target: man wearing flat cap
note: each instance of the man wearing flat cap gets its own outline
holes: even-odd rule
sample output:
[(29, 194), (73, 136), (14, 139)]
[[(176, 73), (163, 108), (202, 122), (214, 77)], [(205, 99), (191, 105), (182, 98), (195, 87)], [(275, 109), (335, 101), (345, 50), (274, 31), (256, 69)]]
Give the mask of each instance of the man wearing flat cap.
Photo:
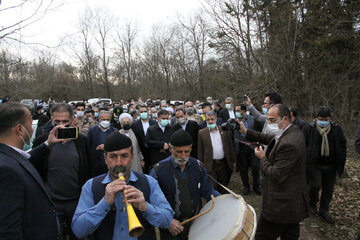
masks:
[(161, 239), (170, 240), (183, 240), (188, 239), (189, 223), (182, 226), (179, 224), (183, 221), (197, 214), (202, 206), (201, 197), (205, 198), (208, 202), (211, 198), (212, 193), (215, 197), (221, 195), (216, 191), (212, 187), (205, 169), (202, 162), (190, 156), (192, 148), (192, 139), (191, 135), (182, 129), (179, 130), (175, 131), (170, 138), (170, 150), (172, 155), (156, 164), (151, 171), (151, 176), (157, 179), (161, 188), (175, 213), (170, 226), (166, 229), (160, 229)]
[[(173, 217), (173, 213), (170, 206), (155, 179), (147, 175), (129, 170), (134, 156), (132, 143), (130, 138), (116, 131), (109, 135), (106, 139), (104, 146), (104, 158), (109, 171), (86, 182), (82, 189), (80, 198), (72, 223), (72, 228), (74, 233), (81, 238), (93, 233), (94, 238), (99, 240), (122, 239), (156, 240), (154, 227), (168, 228)], [(127, 212), (125, 210), (123, 195), (123, 190), (129, 202), (133, 205), (135, 212), (145, 231), (139, 238), (133, 238), (129, 236), (129, 228)], [(125, 169), (124, 176), (125, 180), (119, 179), (115, 169), (120, 167)]]

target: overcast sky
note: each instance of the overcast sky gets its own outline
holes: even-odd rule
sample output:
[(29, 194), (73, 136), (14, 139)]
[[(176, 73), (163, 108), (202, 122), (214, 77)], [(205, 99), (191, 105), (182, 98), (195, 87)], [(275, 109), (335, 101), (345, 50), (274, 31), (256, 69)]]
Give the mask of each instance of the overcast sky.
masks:
[[(97, 7), (103, 7), (109, 9), (112, 15), (120, 20), (129, 19), (138, 22), (138, 26), (142, 36), (146, 36), (151, 30), (152, 25), (162, 22), (171, 22), (175, 20), (177, 13), (186, 16), (195, 12), (201, 5), (199, 0), (54, 0), (53, 7), (61, 1), (64, 3), (55, 10), (48, 13), (38, 21), (25, 28), (21, 31), (22, 40), (26, 42), (31, 42), (40, 43), (49, 46), (56, 46), (61, 43), (65, 36), (70, 36), (77, 32), (76, 27), (79, 17), (85, 8), (89, 7), (93, 9)], [(16, 8), (13, 10), (0, 11), (0, 27), (8, 26), (19, 19), (27, 17), (34, 12), (35, 5), (26, 4), (21, 8)], [(27, 58), (31, 51), (25, 46), (18, 43), (12, 43), (12, 47), (14, 47), (18, 53)], [(5, 8), (19, 1), (20, 0), (1, 0), (0, 10)], [(33, 50), (42, 48), (38, 45), (30, 45)], [(53, 48), (52, 51), (62, 51), (61, 48)], [(44, 0), (44, 2), (50, 2), (50, 0)]]

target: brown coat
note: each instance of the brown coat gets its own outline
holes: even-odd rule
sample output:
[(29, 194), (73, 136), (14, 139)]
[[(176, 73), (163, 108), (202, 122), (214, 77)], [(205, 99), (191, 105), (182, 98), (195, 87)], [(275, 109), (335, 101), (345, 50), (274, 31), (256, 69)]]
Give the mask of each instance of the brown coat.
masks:
[(308, 197), (306, 175), (306, 148), (304, 136), (299, 128), (292, 124), (283, 134), (280, 138), (277, 143), (273, 137), (265, 134), (248, 129), (246, 138), (250, 140), (259, 142), (268, 145), (266, 156), (260, 160), (260, 167), (264, 174), (262, 212), (264, 218), (271, 222), (285, 224), (298, 223), (308, 216)]
[[(208, 129), (207, 127), (200, 130), (198, 136), (198, 159), (204, 163), (204, 165), (208, 172), (211, 172), (212, 168), (213, 160), (213, 152), (209, 127)], [(227, 163), (230, 169), (233, 169), (233, 163), (235, 163), (236, 159), (234, 148), (234, 144), (233, 143), (230, 135), (228, 131), (223, 131), (220, 127), (219, 129), (223, 145), (223, 148)]]

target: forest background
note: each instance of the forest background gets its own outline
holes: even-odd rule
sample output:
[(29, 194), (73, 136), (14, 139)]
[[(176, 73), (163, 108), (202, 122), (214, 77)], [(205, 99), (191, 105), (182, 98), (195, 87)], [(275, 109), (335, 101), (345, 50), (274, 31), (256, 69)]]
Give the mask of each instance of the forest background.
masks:
[[(154, 25), (148, 38), (142, 40), (138, 24), (132, 20), (119, 20), (103, 8), (85, 8), (75, 25), (78, 31), (61, 42), (74, 57), (66, 62), (57, 57), (50, 48), (43, 48), (34, 55), (25, 57), (12, 50), (15, 44), (30, 45), (21, 35), (22, 28), (41, 20), (43, 15), (56, 9), (55, 0), (16, 0), (11, 8), (3, 8), (0, 0), (0, 14), (11, 9), (21, 9), (24, 5), (38, 3), (38, 7), (29, 17), (9, 25), (0, 24), (0, 96), (7, 96), (15, 102), (25, 98), (62, 101), (78, 100), (96, 97), (109, 97), (115, 100), (144, 98), (178, 100), (204, 100), (208, 96), (221, 100), (231, 95), (238, 102), (244, 94), (249, 95), (253, 103), (260, 109), (265, 93), (275, 91), (281, 95), (286, 105), (298, 108), (302, 118), (308, 121), (312, 119), (317, 108), (323, 104), (333, 109), (333, 119), (340, 122), (348, 139), (348, 159), (343, 177), (338, 179), (330, 212), (336, 222), (335, 226), (329, 225), (314, 216), (301, 223), (301, 239), (355, 239), (360, 233), (360, 207), (359, 156), (354, 149), (354, 134), (359, 119), (360, 101), (360, 1), (350, 0), (203, 0), (201, 8), (189, 16), (178, 15), (176, 21), (169, 21)], [(259, 196), (251, 194), (244, 199), (260, 213), (261, 201)], [(234, 173), (230, 186), (236, 192), (242, 191), (239, 175)]]
[[(64, 43), (73, 52), (74, 60), (66, 62), (58, 59), (51, 53), (51, 49), (45, 49), (32, 59), (19, 56), (10, 51), (8, 46), (15, 42), (23, 41), (18, 37), (23, 23), (13, 26), (0, 26), (0, 95), (9, 97), (14, 100), (19, 100), (24, 98), (66, 100), (77, 100), (95, 97), (108, 97), (115, 99), (159, 98), (175, 100), (187, 100), (204, 99), (208, 96), (221, 100), (230, 95), (237, 101), (245, 94), (250, 95), (254, 104), (260, 106), (266, 92), (277, 91), (283, 98), (286, 105), (299, 108), (302, 116), (311, 118), (319, 105), (327, 105), (332, 109), (336, 118), (341, 121), (358, 120), (360, 99), (360, 1), (344, 0), (226, 0), (204, 0), (200, 9), (190, 16), (178, 16), (176, 21), (154, 25), (150, 36), (144, 40), (140, 39), (138, 27), (135, 21), (127, 20), (115, 25), (115, 18), (105, 8), (84, 9), (76, 24), (79, 31)], [(25, 5), (29, 0), (22, 0)]]

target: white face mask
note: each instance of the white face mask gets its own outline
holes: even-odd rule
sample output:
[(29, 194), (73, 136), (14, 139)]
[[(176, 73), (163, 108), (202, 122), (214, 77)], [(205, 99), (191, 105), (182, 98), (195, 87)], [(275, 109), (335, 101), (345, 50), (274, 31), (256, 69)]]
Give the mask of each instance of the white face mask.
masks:
[(199, 108), (198, 113), (202, 114), (204, 112), (202, 111), (204, 110), (200, 109)]
[(106, 129), (110, 126), (110, 122), (105, 120), (106, 121), (101, 121), (100, 124), (101, 127), (105, 129)]
[(231, 109), (231, 104), (227, 104), (225, 105), (227, 109)]
[(279, 127), (277, 123), (273, 123), (275, 124), (267, 124), (267, 128), (271, 130), (275, 130), (273, 131), (279, 130)]
[(77, 111), (76, 113), (77, 117), (83, 117), (84, 115), (84, 111)]
[(269, 134), (273, 134), (275, 135), (284, 130), (280, 129), (279, 130), (279, 125), (283, 120), (282, 118), (281, 121), (279, 123), (267, 124), (267, 127), (265, 133)]
[(180, 125), (184, 125), (186, 123), (186, 119), (184, 118), (180, 118), (179, 120), (178, 118), (178, 122)]

